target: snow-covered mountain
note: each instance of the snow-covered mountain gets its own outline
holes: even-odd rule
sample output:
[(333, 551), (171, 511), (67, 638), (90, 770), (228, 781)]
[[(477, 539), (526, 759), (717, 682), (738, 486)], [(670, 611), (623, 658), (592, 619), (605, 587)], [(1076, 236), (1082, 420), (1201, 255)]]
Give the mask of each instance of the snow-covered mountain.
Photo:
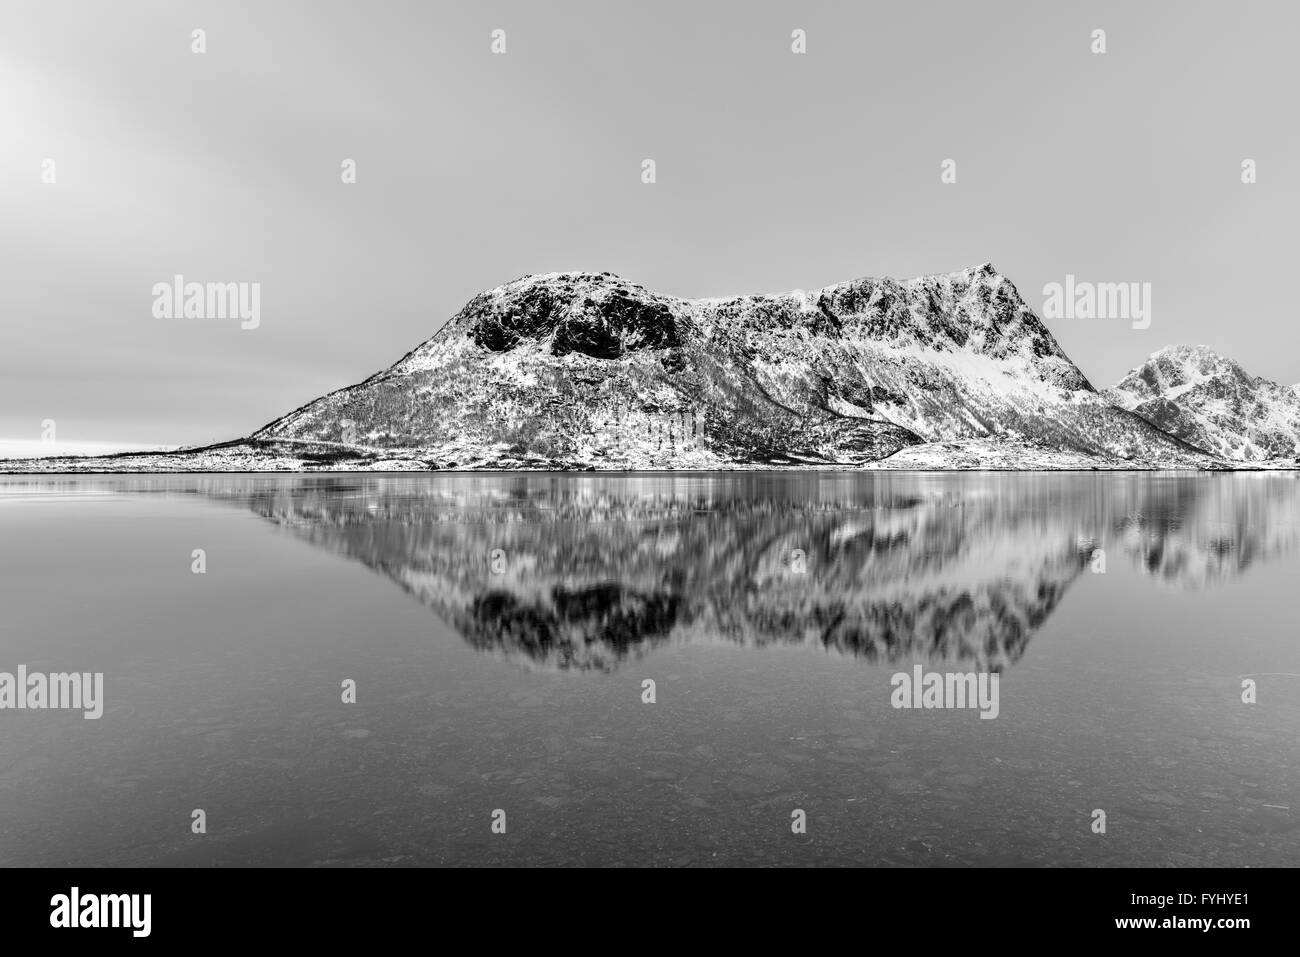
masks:
[(1229, 459), (1246, 462), (1296, 458), (1300, 451), (1300, 387), (1287, 387), (1246, 372), (1239, 364), (1204, 346), (1173, 346), (1157, 351), (1145, 363), (1127, 374), (1109, 394), (1113, 402), (1133, 411), (1160, 428), (1207, 452)]
[(0, 459), (0, 471), (237, 471), (502, 469), (739, 469), (810, 466), (885, 469), (1125, 469), (1290, 467), (1300, 442), (1300, 386), (1286, 387), (1252, 376), (1204, 347), (1169, 347), (1103, 394), (1095, 390), (1009, 280), (987, 263), (959, 272), (905, 280), (864, 278), (808, 292), (692, 300), (660, 295), (609, 273), (573, 272), (526, 276), (476, 296), (435, 334), (388, 369), (310, 402), (243, 439), (195, 449), (84, 458)]
[(257, 431), (251, 441), (283, 450), (287, 442), (388, 459), (398, 450), (432, 468), (519, 467), (642, 469), (877, 462), (909, 447), (976, 440), (1022, 449), (1058, 451), (1106, 465), (1197, 467), (1209, 461), (1197, 451), (1099, 395), (1006, 278), (987, 263), (961, 272), (909, 280), (859, 279), (810, 292), (694, 300), (659, 295), (609, 273), (555, 273), (525, 277), (476, 296), (436, 334), (390, 368), (358, 384), (320, 398)]

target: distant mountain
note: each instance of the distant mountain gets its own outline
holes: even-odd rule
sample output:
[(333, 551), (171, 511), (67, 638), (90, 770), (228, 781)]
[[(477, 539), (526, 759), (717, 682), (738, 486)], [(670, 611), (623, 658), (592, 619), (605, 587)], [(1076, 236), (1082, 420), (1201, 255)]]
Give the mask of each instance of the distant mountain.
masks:
[(1192, 445), (1223, 458), (1245, 462), (1296, 458), (1300, 448), (1300, 387), (1287, 387), (1246, 372), (1240, 365), (1204, 346), (1176, 346), (1162, 349), (1122, 379), (1109, 394), (1111, 400)]
[(922, 443), (987, 441), (1013, 451), (1000, 457), (1014, 467), (1024, 449), (1058, 451), (1106, 465), (1198, 467), (1209, 461), (1199, 452), (1099, 395), (1010, 283), (988, 263), (966, 271), (911, 280), (859, 279), (810, 292), (696, 300), (662, 296), (608, 273), (556, 273), (528, 276), (476, 296), (434, 336), (382, 373), (316, 400), (257, 431), (250, 441), (282, 451), (290, 443), (390, 459), (396, 450), (433, 468), (502, 467), (633, 469), (872, 463)]

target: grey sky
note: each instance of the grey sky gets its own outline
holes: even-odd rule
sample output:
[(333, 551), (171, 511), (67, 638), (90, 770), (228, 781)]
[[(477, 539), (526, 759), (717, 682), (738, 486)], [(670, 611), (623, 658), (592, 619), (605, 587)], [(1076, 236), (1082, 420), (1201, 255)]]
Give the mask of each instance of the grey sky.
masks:
[[(0, 439), (35, 440), (48, 417), (66, 442), (197, 443), (240, 436), (310, 399), (382, 369), (429, 336), (474, 293), (526, 273), (566, 269), (612, 270), (662, 293), (701, 296), (807, 289), (860, 276), (940, 273), (991, 260), (1041, 313), (1043, 284), (1078, 279), (1152, 283), (1152, 327), (1136, 331), (1123, 321), (1058, 320), (1050, 324), (1066, 350), (1097, 385), (1109, 385), (1163, 344), (1204, 343), (1285, 384), (1300, 381), (1300, 339), (1292, 300), (1300, 133), (1294, 120), (1300, 3), (799, 2), (304, 2), (122, 3), (6, 0), (0, 14)], [(150, 288), (179, 272), (188, 280), (261, 282), (261, 327), (243, 332), (236, 321), (154, 319)], [(790, 53), (792, 29), (807, 30), (808, 54)], [(1241, 184), (1240, 162), (1257, 160), (1259, 183)], [(342, 159), (358, 161), (358, 183), (340, 183)], [(507, 30), (507, 54), (489, 52), (492, 29)], [(1107, 30), (1107, 54), (1089, 52), (1092, 29)], [(207, 53), (191, 54), (191, 29), (207, 30)], [(940, 184), (943, 159), (957, 160), (957, 184)], [(642, 185), (640, 162), (654, 158), (659, 182)], [(40, 182), (44, 159), (56, 160), (57, 183)]]

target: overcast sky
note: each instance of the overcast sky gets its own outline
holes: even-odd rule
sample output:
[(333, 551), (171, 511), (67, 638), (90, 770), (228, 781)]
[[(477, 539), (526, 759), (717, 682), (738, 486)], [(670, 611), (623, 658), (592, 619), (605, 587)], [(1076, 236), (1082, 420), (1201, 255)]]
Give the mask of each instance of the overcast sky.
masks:
[[(1152, 283), (1151, 326), (1141, 331), (1122, 321), (1054, 320), (1053, 332), (1095, 385), (1108, 385), (1166, 343), (1207, 343), (1269, 379), (1300, 382), (1300, 336), (1293, 295), (1300, 168), (1300, 125), (1295, 122), (1300, 3), (1154, 2), (590, 2), (85, 2), (5, 0), (0, 19), (0, 440), (36, 440), (48, 418), (64, 442), (191, 444), (241, 436), (310, 399), (382, 369), (427, 338), (474, 293), (528, 273), (570, 269), (611, 270), (659, 292), (692, 297), (807, 289), (862, 276), (911, 277), (993, 261), (1041, 315), (1043, 286), (1072, 274), (1084, 281)], [(180, 273), (188, 280), (261, 283), (261, 324), (154, 318), (151, 287)], [(1242, 159), (1258, 161), (1258, 183), (1241, 184)], [(357, 183), (339, 181), (344, 158), (357, 160)], [(807, 54), (790, 52), (793, 29), (807, 31)], [(641, 183), (642, 159), (657, 161), (657, 183)], [(940, 163), (956, 160), (957, 183), (940, 183)], [(506, 55), (491, 53), (491, 31), (506, 30)], [(206, 30), (207, 53), (191, 53), (193, 29)], [(1107, 53), (1090, 52), (1095, 28), (1106, 30)], [(42, 183), (44, 160), (55, 161), (56, 182)]]

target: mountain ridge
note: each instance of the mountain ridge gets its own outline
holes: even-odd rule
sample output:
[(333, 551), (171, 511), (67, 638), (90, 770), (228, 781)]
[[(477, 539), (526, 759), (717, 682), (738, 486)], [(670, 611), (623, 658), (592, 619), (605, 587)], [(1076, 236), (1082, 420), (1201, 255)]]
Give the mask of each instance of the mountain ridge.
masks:
[(387, 369), (307, 404), (253, 432), (252, 440), (315, 442), (426, 449), (441, 467), (512, 465), (549, 462), (561, 467), (630, 468), (714, 468), (737, 464), (866, 464), (922, 443), (1003, 437), (1115, 460), (1153, 459), (1176, 467), (1196, 464), (1201, 452), (1104, 400), (1007, 278), (988, 264), (911, 279), (865, 278), (782, 294), (691, 299), (661, 295), (611, 273), (563, 272), (527, 275), (476, 295), (438, 331)]
[[(7, 460), (4, 471), (562, 470), (703, 470), (776, 468), (979, 469), (1199, 469), (1292, 466), (1286, 456), (1293, 402), (1300, 430), (1300, 390), (1257, 379), (1203, 347), (1166, 347), (1114, 387), (1099, 392), (1008, 278), (986, 262), (963, 270), (904, 279), (868, 277), (783, 293), (690, 299), (660, 294), (610, 272), (571, 271), (529, 274), (477, 294), (430, 336), (384, 370), (309, 401), (242, 438), (196, 449), (97, 457)], [(1205, 393), (1236, 398), (1230, 414), (1193, 405)], [(1265, 431), (1255, 428), (1250, 416), (1266, 407), (1282, 416)]]

